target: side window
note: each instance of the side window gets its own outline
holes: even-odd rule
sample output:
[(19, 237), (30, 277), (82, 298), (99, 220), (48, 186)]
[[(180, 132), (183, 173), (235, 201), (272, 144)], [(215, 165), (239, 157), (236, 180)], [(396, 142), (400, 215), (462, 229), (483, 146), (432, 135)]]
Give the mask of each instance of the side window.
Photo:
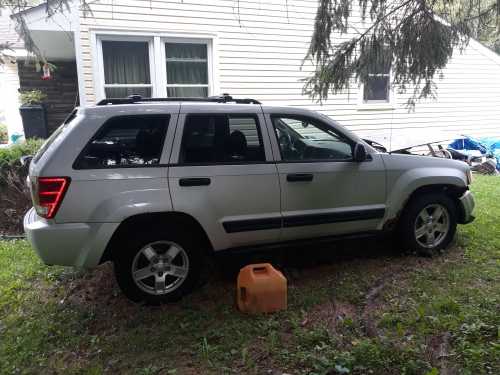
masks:
[(105, 123), (97, 134), (87, 145), (75, 163), (75, 169), (88, 169), (111, 168), (138, 166), (146, 166), (158, 164), (160, 160), (164, 140), (170, 117), (163, 115), (150, 115), (148, 116), (125, 116), (112, 118)]
[(212, 115), (189, 115), (185, 122), (181, 148), (180, 163), (187, 164), (201, 164), (248, 163), (265, 161), (265, 156), (258, 121), (256, 117), (252, 115), (223, 115), (216, 114)]
[(287, 116), (272, 116), (272, 121), (278, 141), (282, 158), (285, 161), (320, 160), (333, 160), (338, 161), (351, 160), (353, 156), (352, 147), (352, 142), (336, 132), (327, 125), (315, 120), (301, 117)]

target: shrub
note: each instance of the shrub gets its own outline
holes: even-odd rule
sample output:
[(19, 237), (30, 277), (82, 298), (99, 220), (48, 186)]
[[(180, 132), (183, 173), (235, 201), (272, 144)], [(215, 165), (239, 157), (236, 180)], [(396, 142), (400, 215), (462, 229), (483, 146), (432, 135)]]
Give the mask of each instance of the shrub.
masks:
[(23, 166), (19, 160), (21, 156), (30, 155), (34, 155), (41, 146), (44, 140), (31, 139), (23, 143), (15, 144), (8, 147), (0, 149), (0, 195), (2, 199), (0, 201), (0, 233), (14, 234), (18, 234), (22, 233), (23, 228), (22, 224), (23, 216), (31, 205), (29, 189), (26, 183), (26, 177), (28, 173), (28, 166)]
[(41, 91), (37, 89), (34, 90), (24, 91), (19, 94), (19, 97), (22, 105), (30, 105), (39, 104), (43, 102), (46, 98), (48, 96)]
[(8, 147), (2, 148), (0, 150), (0, 173), (4, 166), (16, 164), (22, 156), (30, 155), (34, 155), (43, 144), (44, 140), (38, 139), (28, 139), (27, 141), (18, 144), (14, 144)]
[(0, 144), (3, 143), (8, 143), (8, 137), (7, 126), (4, 124), (0, 123)]

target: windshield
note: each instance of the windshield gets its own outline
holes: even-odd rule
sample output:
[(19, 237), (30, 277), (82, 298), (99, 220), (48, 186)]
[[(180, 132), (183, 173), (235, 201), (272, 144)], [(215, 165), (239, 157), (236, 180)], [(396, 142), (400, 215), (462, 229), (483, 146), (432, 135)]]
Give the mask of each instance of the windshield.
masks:
[(52, 134), (43, 144), (38, 151), (33, 159), (33, 163), (37, 163), (39, 159), (40, 159), (50, 146), (64, 131), (75, 118), (76, 118), (77, 110), (75, 108), (65, 120), (62, 125), (57, 128)]

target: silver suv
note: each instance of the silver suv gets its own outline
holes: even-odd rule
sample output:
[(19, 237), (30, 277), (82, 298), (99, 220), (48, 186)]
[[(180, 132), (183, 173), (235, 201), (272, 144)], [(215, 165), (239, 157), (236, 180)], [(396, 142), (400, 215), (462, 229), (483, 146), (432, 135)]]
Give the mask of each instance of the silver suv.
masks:
[(155, 303), (177, 300), (195, 286), (207, 254), (220, 251), (292, 243), (299, 240), (392, 231), (400, 237), (402, 247), (416, 251), (435, 251), (446, 247), (454, 236), (457, 224), (471, 222), (474, 201), (469, 189), (471, 174), (467, 164), (452, 160), (421, 156), (381, 153), (325, 115), (300, 108), (265, 106), (252, 99), (235, 100), (228, 96), (203, 99), (144, 99), (134, 96), (127, 99), (105, 100), (92, 107), (78, 108), (48, 140), (31, 162), (29, 179), (34, 207), (25, 216), (24, 225), (27, 236), (43, 261), (50, 264), (92, 268), (106, 261), (112, 261), (120, 288), (131, 300)]

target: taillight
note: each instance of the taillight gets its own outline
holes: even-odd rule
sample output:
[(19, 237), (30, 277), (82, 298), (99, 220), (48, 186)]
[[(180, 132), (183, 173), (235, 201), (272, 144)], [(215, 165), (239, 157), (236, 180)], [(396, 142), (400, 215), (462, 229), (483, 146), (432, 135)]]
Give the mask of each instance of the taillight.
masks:
[(39, 177), (32, 179), (32, 196), (35, 209), (38, 215), (48, 219), (53, 218), (56, 214), (59, 207), (70, 184), (70, 177)]

